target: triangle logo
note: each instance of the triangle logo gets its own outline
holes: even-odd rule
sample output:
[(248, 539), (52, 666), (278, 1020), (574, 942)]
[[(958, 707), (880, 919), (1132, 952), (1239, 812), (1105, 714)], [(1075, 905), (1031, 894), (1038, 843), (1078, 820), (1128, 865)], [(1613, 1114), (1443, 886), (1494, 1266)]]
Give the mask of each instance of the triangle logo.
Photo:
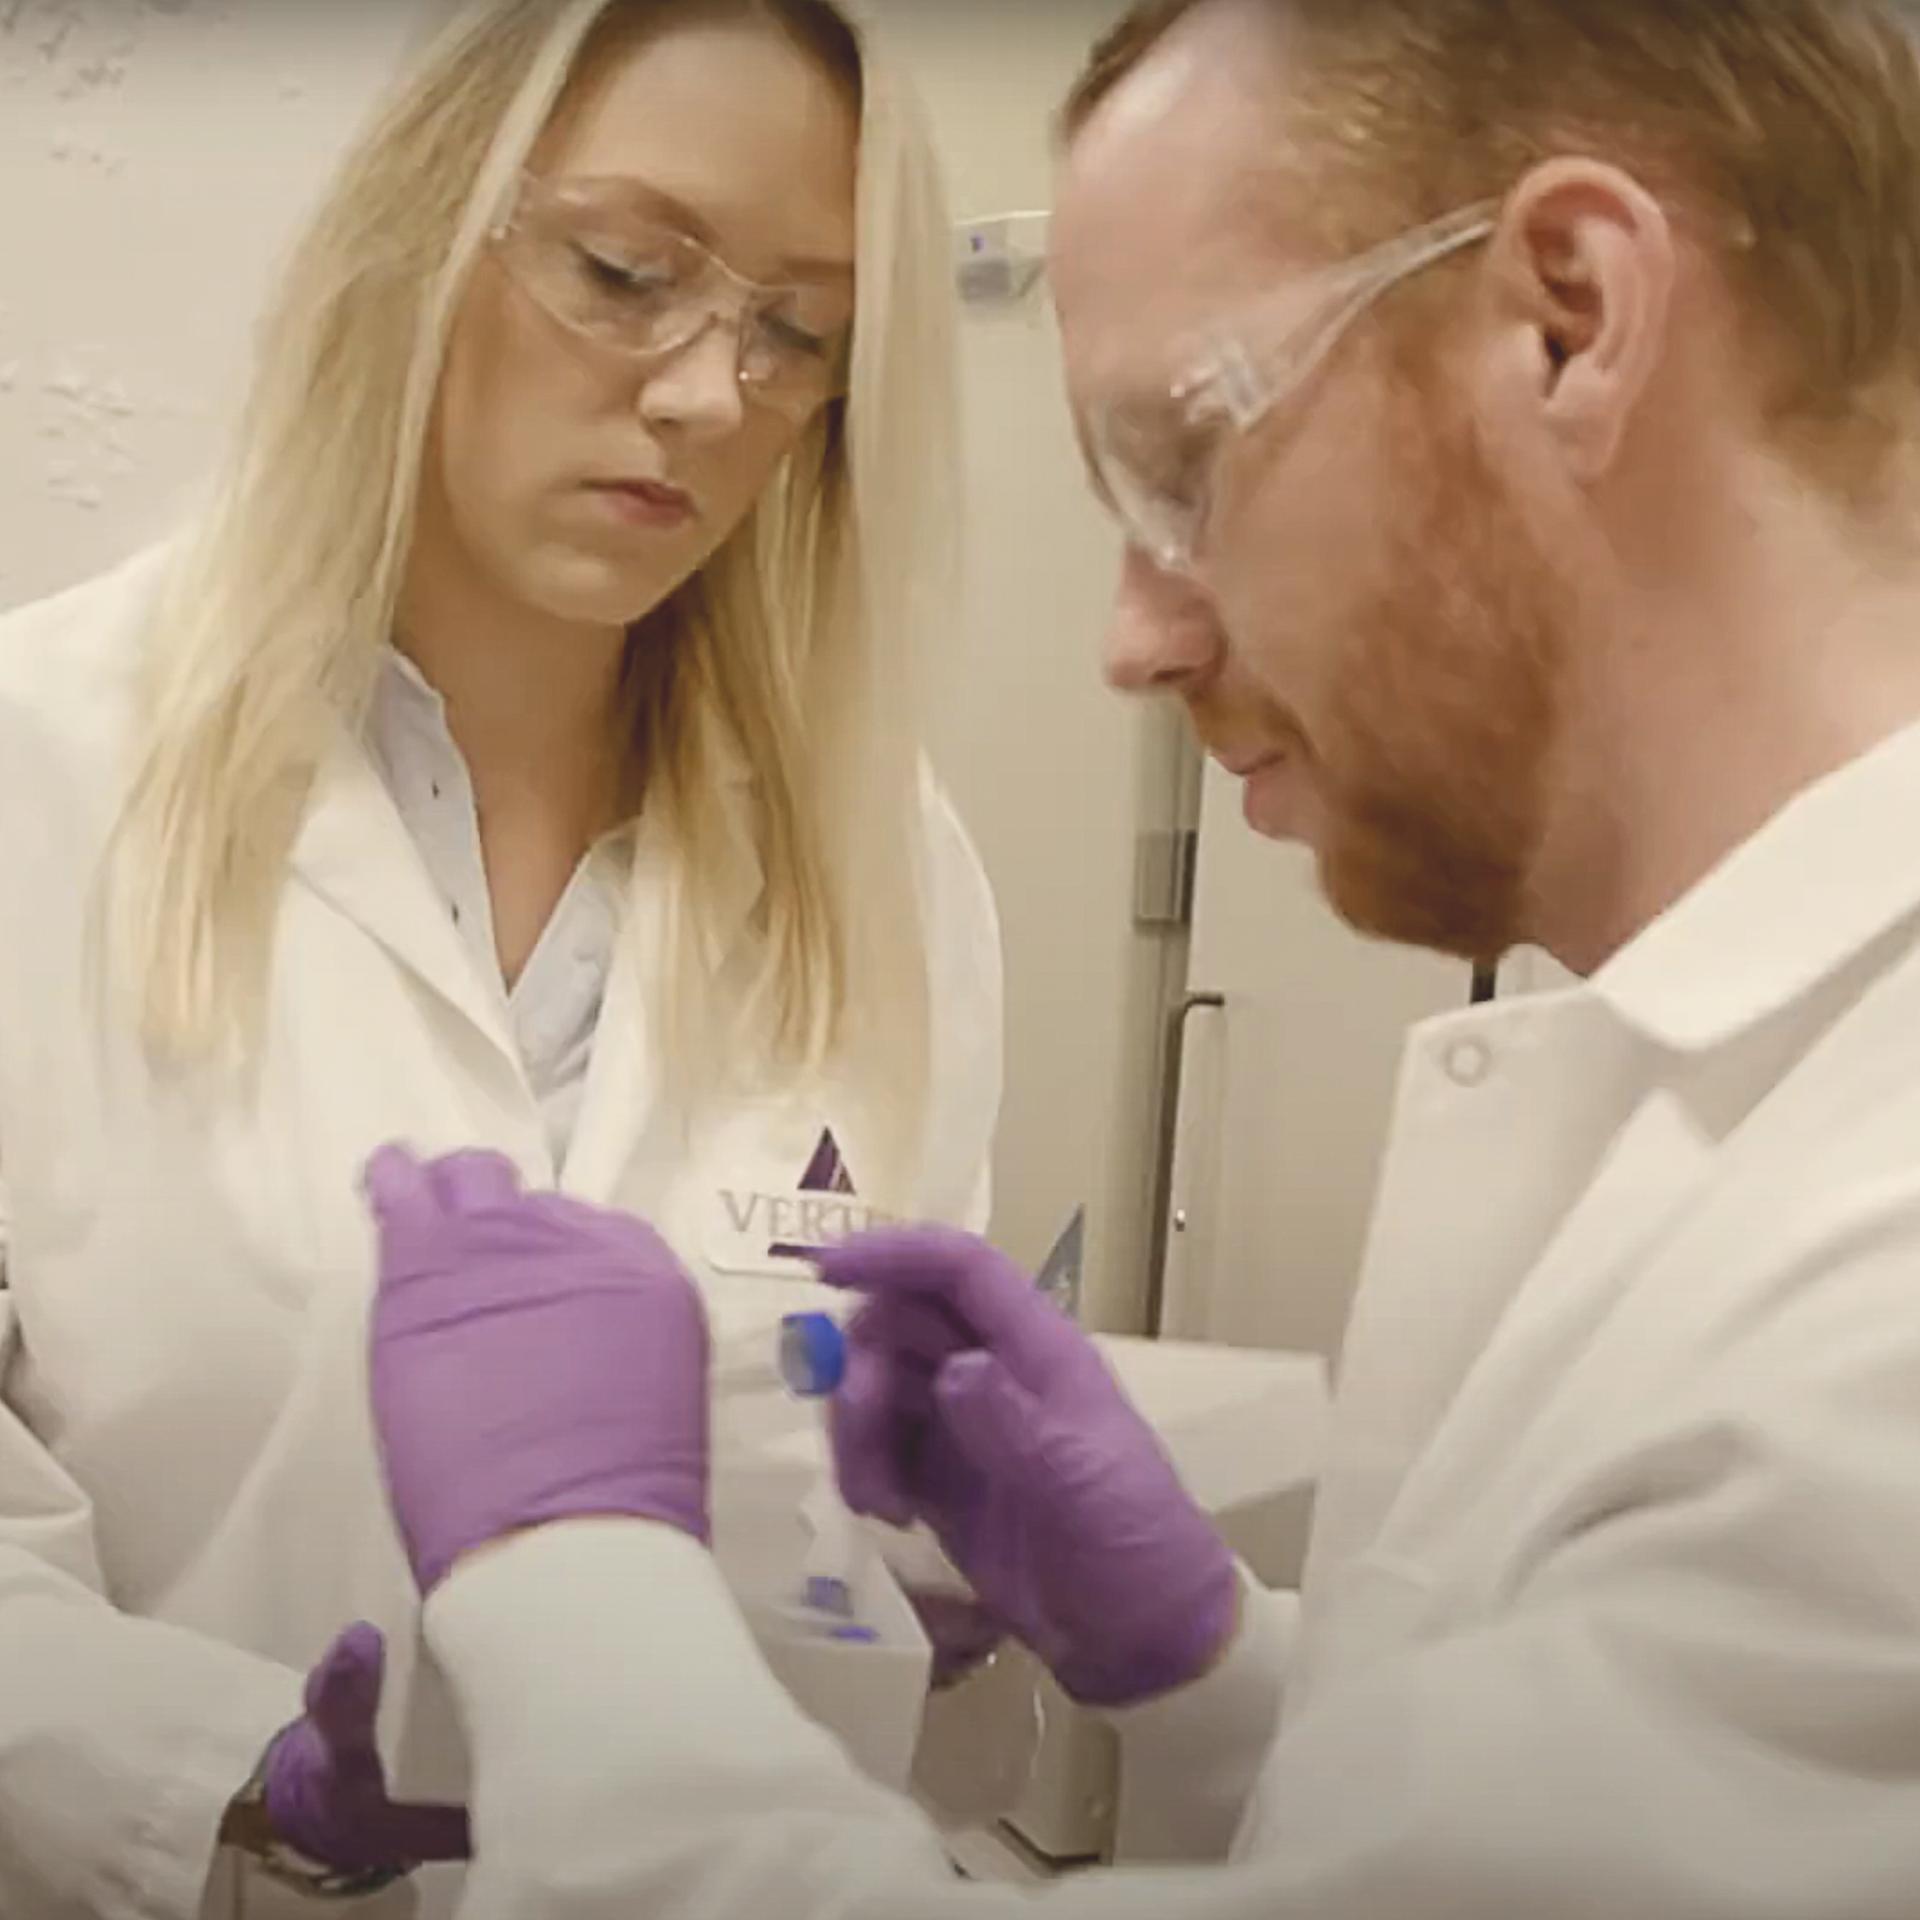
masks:
[[(843, 1154), (832, 1131), (824, 1128), (819, 1144), (798, 1182), (798, 1192), (856, 1198), (857, 1192)], [(815, 1257), (822, 1249), (775, 1243), (768, 1250), (770, 1258), (806, 1261)]]
[(798, 1182), (798, 1190), (809, 1193), (828, 1193), (849, 1197), (856, 1196), (856, 1191), (842, 1153), (830, 1128), (823, 1131), (820, 1142), (811, 1161)]

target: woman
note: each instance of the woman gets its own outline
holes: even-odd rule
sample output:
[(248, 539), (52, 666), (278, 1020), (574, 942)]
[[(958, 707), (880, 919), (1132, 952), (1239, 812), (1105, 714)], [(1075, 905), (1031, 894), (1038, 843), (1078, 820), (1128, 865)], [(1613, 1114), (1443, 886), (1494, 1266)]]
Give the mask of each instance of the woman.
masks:
[(408, 1574), (384, 1511), (358, 1376), (371, 1253), (357, 1176), (374, 1145), (493, 1146), (537, 1184), (645, 1214), (727, 1306), (789, 1299), (807, 1247), (884, 1214), (979, 1222), (998, 1095), (999, 953), (990, 897), (962, 830), (922, 772), (907, 682), (945, 610), (951, 396), (946, 229), (925, 146), (891, 78), (827, 0), (488, 0), (448, 30), (353, 153), (290, 268), (230, 468), (190, 539), (0, 625), (0, 1156), (9, 1220), (0, 1339), (0, 1913), (185, 1920), (202, 1910), (273, 1913), (283, 1896), (219, 1840), (268, 1746), (299, 1713), (301, 1673), (351, 1619), (390, 1630), (389, 1701), (410, 1695)]

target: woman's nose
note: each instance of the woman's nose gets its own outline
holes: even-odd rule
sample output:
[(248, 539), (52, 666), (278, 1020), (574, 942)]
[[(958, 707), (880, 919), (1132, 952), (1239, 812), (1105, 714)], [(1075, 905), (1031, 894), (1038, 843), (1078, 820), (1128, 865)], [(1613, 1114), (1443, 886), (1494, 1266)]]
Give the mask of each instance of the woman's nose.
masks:
[(649, 425), (673, 429), (686, 436), (703, 440), (720, 440), (738, 431), (743, 422), (746, 399), (741, 378), (741, 321), (714, 314), (696, 336), (650, 369), (640, 392), (640, 412)]

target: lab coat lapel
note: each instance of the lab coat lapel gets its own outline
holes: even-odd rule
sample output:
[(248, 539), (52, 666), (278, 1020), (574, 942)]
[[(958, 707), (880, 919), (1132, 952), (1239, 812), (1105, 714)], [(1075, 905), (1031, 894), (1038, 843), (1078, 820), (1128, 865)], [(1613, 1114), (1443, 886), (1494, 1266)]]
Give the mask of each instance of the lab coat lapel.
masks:
[[(1298, 1713), (1336, 1676), (1396, 1639), (1425, 1604), (1428, 1574), (1491, 1471), (1530, 1445), (1530, 1427), (1620, 1293), (1637, 1252), (1702, 1189), (1714, 1154), (1681, 1105), (1661, 1094), (1645, 1099), (1643, 1046), (1583, 993), (1431, 1029), (1408, 1063), (1408, 1136), (1397, 1144), (1351, 1335), (1336, 1416), (1333, 1465), (1320, 1491), (1306, 1581), (1306, 1626), (1288, 1713)], [(1441, 1063), (1463, 1046), (1485, 1047), (1497, 1066), (1465, 1105), (1444, 1108)], [(1476, 1196), (1463, 1217), (1461, 1192)]]
[(599, 1205), (615, 1204), (649, 1128), (660, 1123), (662, 1080), (659, 1052), (650, 1032), (647, 986), (658, 960), (665, 902), (651, 879), (651, 850), (643, 843), (636, 853), (636, 872), (612, 965), (571, 1145), (562, 1171), (561, 1186), (567, 1193)]
[(502, 996), (484, 980), (430, 877), (388, 791), (359, 743), (343, 732), (316, 778), (314, 793), (291, 859), (295, 877), (375, 940), (430, 991), (467, 1020), (510, 1061), (518, 1060)]
[[(1608, 1202), (1590, 1191), (1633, 1117), (1642, 1071), (1635, 1042), (1582, 992), (1446, 1017), (1419, 1029), (1410, 1044), (1397, 1104), (1396, 1124), (1342, 1361), (1334, 1453), (1338, 1462), (1320, 1491), (1308, 1577), (1310, 1587), (1373, 1545), (1411, 1470), (1530, 1294), (1543, 1261), (1560, 1261), (1560, 1284), (1571, 1284), (1570, 1268), (1592, 1252), (1573, 1227)], [(1649, 1181), (1663, 1172), (1655, 1151), (1647, 1166), (1635, 1155), (1604, 1183), (1608, 1194), (1634, 1188), (1639, 1206), (1656, 1205)]]
[[(677, 1114), (669, 1113), (660, 1040), (651, 1023), (652, 990), (669, 958), (667, 939), (668, 897), (677, 853), (655, 819), (643, 818), (635, 828), (632, 880), (580, 1110), (560, 1183), (566, 1192), (601, 1205), (616, 1204), (638, 1161), (649, 1152), (670, 1160), (685, 1153)], [(718, 921), (725, 934), (715, 971), (724, 974), (763, 891), (764, 877), (751, 832), (751, 784), (743, 769), (729, 769), (717, 797), (728, 810), (730, 854), (720, 885)]]
[(1587, 1185), (1545, 1251), (1530, 1269), (1460, 1386), (1459, 1393), (1399, 1488), (1390, 1515), (1393, 1559), (1422, 1565), (1439, 1556), (1486, 1481), (1491, 1464), (1526, 1457), (1567, 1382), (1601, 1339), (1645, 1265), (1648, 1250), (1698, 1203), (1717, 1167), (1715, 1144), (1683, 1101), (1663, 1087), (1637, 1106), (1606, 1150)]
[[(1920, 1015), (1920, 968), (1899, 968), (1815, 1044), (1792, 1073), (1792, 1099), (1747, 1097), (1772, 1085), (1779, 1069), (1770, 1061), (1664, 1052), (1658, 1068), (1644, 1065), (1648, 1037), (1631, 1033), (1594, 998), (1569, 997), (1563, 1014), (1578, 1023), (1540, 1057), (1566, 1091), (1562, 1102), (1511, 1112), (1515, 1160), (1538, 1195), (1564, 1195), (1567, 1211), (1544, 1245), (1530, 1257), (1519, 1244), (1473, 1313), (1481, 1338), (1451, 1344), (1468, 1362), (1449, 1379), (1430, 1379), (1423, 1406), (1392, 1365), (1411, 1346), (1429, 1355), (1445, 1341), (1405, 1341), (1405, 1316), (1416, 1269), (1395, 1264), (1375, 1304), (1381, 1336), (1351, 1379), (1352, 1458), (1346, 1486), (1323, 1490), (1322, 1537), (1315, 1541), (1327, 1577), (1390, 1535), (1392, 1560), (1414, 1566), (1438, 1556), (1495, 1464), (1554, 1447), (1538, 1438), (1572, 1377), (1601, 1354), (1631, 1355), (1637, 1339), (1678, 1339), (1683, 1322), (1718, 1310), (1719, 1276), (1709, 1268), (1669, 1270), (1680, 1247), (1719, 1211), (1753, 1204), (1739, 1170), (1788, 1165), (1840, 1129), (1886, 1063), (1881, 1038)], [(1444, 1183), (1428, 1182), (1429, 1224), (1437, 1233)], [(1637, 1097), (1619, 1107), (1618, 1092), (1637, 1082)]]

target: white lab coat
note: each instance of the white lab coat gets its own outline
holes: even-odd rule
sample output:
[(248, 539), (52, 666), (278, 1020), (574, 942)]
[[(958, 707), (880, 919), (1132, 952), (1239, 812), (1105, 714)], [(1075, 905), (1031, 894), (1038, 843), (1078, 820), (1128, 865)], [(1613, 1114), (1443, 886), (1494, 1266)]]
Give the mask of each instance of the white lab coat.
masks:
[[(1590, 986), (1441, 1019), (1413, 1036), (1351, 1341), (1289, 1673), (1285, 1622), (1260, 1605), (1222, 1668), (1189, 1692), (1130, 1716), (1122, 1732), (1135, 1795), (1156, 1807), (1167, 1854), (1232, 1863), (1083, 1877), (1048, 1895), (1045, 1911), (1079, 1920), (1908, 1920), (1920, 1906), (1920, 855), (1920, 729), (1810, 791)], [(636, 1525), (527, 1535), (458, 1571), (427, 1608), (428, 1629), (476, 1742), (477, 1867), (464, 1920), (981, 1920), (1025, 1910), (1028, 1893), (954, 1886), (934, 1838), (904, 1805), (863, 1784), (755, 1667), (701, 1552), (662, 1530)], [(639, 1592), (655, 1602), (644, 1644), (620, 1625)]]
[[(362, 1379), (372, 1237), (356, 1182), (368, 1151), (394, 1137), (431, 1152), (485, 1144), (511, 1155), (530, 1180), (648, 1216), (720, 1301), (788, 1299), (804, 1272), (771, 1250), (860, 1224), (872, 1124), (831, 1085), (717, 1114), (688, 1142), (667, 1122), (635, 967), (616, 969), (569, 1158), (557, 1169), (494, 983), (485, 983), (361, 748), (343, 734), (300, 837), (280, 909), (268, 1040), (253, 1103), (154, 1079), (117, 1014), (102, 1021), (84, 983), (93, 882), (123, 782), (134, 637), (160, 562), (150, 555), (108, 578), (0, 621), (0, 1165), (9, 1216), (0, 1327), (0, 1907), (7, 1920), (190, 1920), (202, 1910), (257, 1919), (293, 1909), (229, 1858), (208, 1885), (216, 1822), (274, 1731), (297, 1712), (299, 1675), (344, 1624), (363, 1617), (389, 1633), (391, 1694), (404, 1703), (412, 1677), (417, 1606), (380, 1488)], [(1000, 1088), (1000, 950), (991, 894), (963, 829), (929, 781), (925, 813), (935, 1038), (930, 1125), (910, 1213), (979, 1225)], [(829, 1132), (848, 1178), (837, 1194), (799, 1191)]]

